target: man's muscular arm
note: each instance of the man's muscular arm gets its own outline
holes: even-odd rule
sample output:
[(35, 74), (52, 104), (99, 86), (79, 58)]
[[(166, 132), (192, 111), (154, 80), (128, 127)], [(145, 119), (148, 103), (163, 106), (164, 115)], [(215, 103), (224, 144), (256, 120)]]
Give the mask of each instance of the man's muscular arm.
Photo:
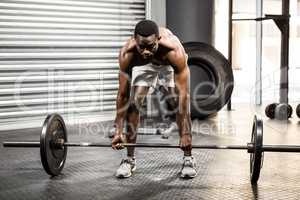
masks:
[(187, 150), (191, 150), (191, 123), (189, 107), (190, 102), (189, 83), (189, 76), (190, 74), (184, 49), (180, 43), (179, 43), (177, 47), (173, 50), (168, 53), (168, 59), (174, 68), (175, 70), (175, 83), (178, 90), (178, 97), (179, 103), (178, 105), (179, 107), (177, 115), (177, 125), (178, 123), (181, 139), (180, 144), (182, 149)]
[(116, 134), (122, 134), (123, 127), (124, 123), (124, 120), (126, 116), (128, 106), (127, 104), (129, 99), (128, 88), (130, 83), (129, 82), (129, 76), (127, 73), (127, 69), (130, 64), (130, 62), (132, 58), (132, 54), (130, 51), (133, 47), (132, 40), (129, 40), (121, 50), (119, 54), (119, 69), (120, 67), (119, 74), (119, 88), (117, 96), (116, 104), (117, 110), (116, 119), (115, 117)]
[(112, 148), (115, 149), (122, 149), (122, 146), (121, 146), (117, 144), (122, 143), (126, 142), (126, 138), (123, 132), (124, 120), (126, 116), (128, 107), (128, 102), (130, 94), (128, 94), (129, 80), (130, 82), (128, 73), (127, 75), (128, 70), (127, 70), (129, 66), (132, 59), (133, 55), (131, 51), (134, 47), (135, 44), (133, 39), (130, 39), (124, 46), (121, 50), (119, 54), (119, 68), (120, 66), (119, 75), (119, 88), (118, 92), (116, 106), (117, 104), (117, 112), (115, 120), (116, 132), (112, 141)]

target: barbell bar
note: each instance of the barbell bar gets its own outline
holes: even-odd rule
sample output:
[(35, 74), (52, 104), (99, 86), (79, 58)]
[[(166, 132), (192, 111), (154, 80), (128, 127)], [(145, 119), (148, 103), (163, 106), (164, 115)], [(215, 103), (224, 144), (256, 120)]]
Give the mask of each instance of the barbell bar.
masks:
[[(52, 176), (56, 176), (60, 174), (64, 166), (66, 159), (68, 147), (111, 147), (111, 144), (107, 143), (83, 142), (68, 142), (67, 137), (67, 130), (63, 118), (57, 114), (50, 114), (45, 119), (40, 137), (40, 141), (7, 141), (3, 142), (3, 147), (35, 148), (40, 148), (41, 161), (44, 168), (47, 173)], [(251, 138), (251, 142), (244, 145), (193, 145), (193, 149), (212, 149), (235, 150), (246, 150), (250, 155), (250, 179), (252, 184), (256, 184), (259, 178), (263, 160), (262, 161), (263, 152), (300, 152), (300, 145), (263, 145), (263, 122), (261, 118), (257, 116), (254, 116)], [(124, 147), (154, 148), (179, 148), (179, 145), (160, 143), (123, 143), (119, 144)]]
[[(243, 145), (193, 145), (193, 149), (213, 149), (234, 150), (246, 150), (250, 153), (254, 151), (253, 150), (252, 143), (248, 143), (247, 146)], [(67, 147), (102, 147), (104, 148), (111, 147), (111, 144), (105, 143), (78, 142), (63, 142), (63, 144), (59, 144), (63, 141), (54, 142), (54, 145), (56, 145), (56, 148), (62, 148), (62, 146)], [(261, 147), (263, 152), (300, 152), (300, 145), (264, 145)], [(120, 143), (121, 146), (126, 147), (149, 148), (180, 148), (180, 146), (166, 143)], [(3, 147), (8, 147), (31, 148), (39, 148), (40, 146), (40, 142), (33, 141), (19, 142), (12, 142), (6, 141), (4, 142), (3, 143)]]
[[(80, 142), (64, 142), (63, 140), (59, 140), (53, 143), (54, 148), (72, 147), (111, 147), (111, 144), (105, 143), (100, 143)], [(120, 143), (119, 145), (123, 147), (128, 147), (149, 148), (180, 148), (180, 146), (178, 145), (169, 144), (165, 143)], [(221, 145), (193, 145), (193, 148), (198, 149), (225, 149), (246, 150), (251, 149), (251, 147), (239, 145), (231, 145), (227, 146)], [(32, 141), (33, 142), (27, 141), (29, 142), (3, 142), (3, 146), (6, 147), (26, 147), (30, 148), (35, 147), (40, 147), (40, 142), (36, 142)]]

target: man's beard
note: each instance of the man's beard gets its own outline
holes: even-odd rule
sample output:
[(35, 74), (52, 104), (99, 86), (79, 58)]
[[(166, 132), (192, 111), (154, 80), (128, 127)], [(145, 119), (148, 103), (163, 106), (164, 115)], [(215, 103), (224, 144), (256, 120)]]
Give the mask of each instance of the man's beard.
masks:
[(145, 60), (149, 60), (153, 58), (155, 56), (153, 55), (148, 56), (142, 55), (143, 59)]

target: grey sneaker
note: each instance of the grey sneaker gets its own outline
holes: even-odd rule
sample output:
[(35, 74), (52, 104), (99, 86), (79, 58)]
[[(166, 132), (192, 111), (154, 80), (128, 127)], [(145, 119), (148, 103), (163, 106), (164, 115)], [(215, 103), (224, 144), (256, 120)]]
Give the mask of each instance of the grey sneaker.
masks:
[(181, 170), (180, 175), (182, 178), (193, 178), (197, 175), (196, 166), (195, 160), (194, 157), (190, 156), (184, 156), (183, 161), (184, 159), (183, 165)]
[(136, 163), (135, 159), (129, 159), (127, 158), (122, 160), (120, 165), (116, 172), (116, 177), (119, 178), (127, 178), (131, 176), (132, 174), (136, 169)]

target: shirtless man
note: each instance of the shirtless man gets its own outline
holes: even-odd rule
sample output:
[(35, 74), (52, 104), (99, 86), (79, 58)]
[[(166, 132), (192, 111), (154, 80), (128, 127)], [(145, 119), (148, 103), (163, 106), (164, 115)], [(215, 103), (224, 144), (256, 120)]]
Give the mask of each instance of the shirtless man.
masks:
[[(159, 28), (156, 23), (150, 20), (142, 20), (136, 25), (133, 37), (129, 39), (120, 51), (119, 58), (119, 65), (120, 69), (119, 76), (119, 88), (117, 98), (117, 112), (115, 120), (115, 132), (112, 142), (112, 149), (118, 149), (122, 148), (119, 144), (124, 142), (135, 143), (137, 134), (136, 132), (139, 122), (139, 114), (145, 98), (150, 87), (155, 87), (156, 84), (163, 84), (168, 92), (169, 100), (176, 110), (176, 121), (179, 129), (180, 141), (179, 140), (180, 147), (184, 152), (183, 163), (181, 171), (181, 177), (186, 178), (193, 178), (197, 175), (194, 157), (192, 157), (192, 146), (191, 123), (189, 107), (190, 102), (189, 85), (189, 77), (190, 73), (187, 63), (187, 57), (185, 51), (178, 38), (169, 30), (165, 28)], [(127, 147), (127, 158), (123, 159), (115, 175), (120, 178), (130, 177), (136, 166), (133, 147)], [(127, 119), (127, 135), (123, 134), (124, 119)]]

